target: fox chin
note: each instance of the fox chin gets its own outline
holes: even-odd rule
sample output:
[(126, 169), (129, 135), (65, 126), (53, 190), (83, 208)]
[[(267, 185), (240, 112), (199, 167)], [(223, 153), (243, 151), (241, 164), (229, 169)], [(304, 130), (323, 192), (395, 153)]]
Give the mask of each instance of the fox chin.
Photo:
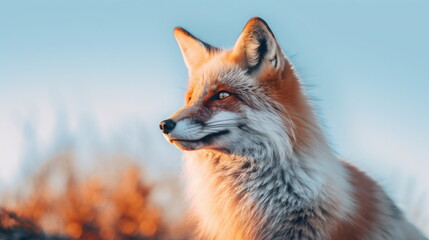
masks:
[(159, 124), (166, 140), (185, 152), (184, 170), (187, 181), (187, 191), (190, 202), (190, 213), (196, 225), (195, 238), (214, 240), (299, 239), (325, 239), (340, 240), (367, 239), (371, 240), (392, 239), (404, 240), (427, 239), (411, 224), (406, 220), (402, 213), (376, 182), (355, 167), (335, 156), (324, 135), (306, 96), (299, 78), (289, 59), (285, 56), (269, 26), (260, 18), (256, 17), (249, 20), (232, 49), (226, 50), (211, 46), (179, 27), (173, 30), (189, 73), (189, 85), (185, 100), (185, 106)]

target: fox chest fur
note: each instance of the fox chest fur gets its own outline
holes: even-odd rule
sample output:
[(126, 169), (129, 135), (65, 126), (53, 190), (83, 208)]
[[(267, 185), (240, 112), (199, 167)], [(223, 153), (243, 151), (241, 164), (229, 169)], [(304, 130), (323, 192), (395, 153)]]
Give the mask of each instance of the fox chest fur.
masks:
[[(261, 165), (256, 161), (221, 154), (217, 154), (213, 153), (186, 154), (185, 166), (188, 183), (188, 194), (192, 200), (191, 211), (198, 222), (200, 228), (199, 233), (199, 239), (327, 239), (329, 230), (326, 226), (337, 227), (331, 222), (339, 222), (346, 219), (347, 207), (348, 202), (330, 198), (328, 193), (333, 194), (335, 190), (334, 186), (311, 186), (302, 181), (311, 176), (306, 176), (308, 173), (291, 170), (292, 166), (288, 166), (289, 170), (283, 169), (275, 161), (270, 164)], [(335, 186), (335, 180), (331, 178), (330, 183)]]

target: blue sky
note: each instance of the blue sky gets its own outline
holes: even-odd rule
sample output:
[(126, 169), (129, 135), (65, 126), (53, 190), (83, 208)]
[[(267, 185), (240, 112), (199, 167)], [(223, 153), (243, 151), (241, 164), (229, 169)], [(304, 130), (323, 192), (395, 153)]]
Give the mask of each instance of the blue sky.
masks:
[[(339, 154), (367, 171), (384, 185), (393, 197), (407, 205), (396, 182), (411, 176), (416, 177), (417, 191), (428, 192), (422, 181), (429, 181), (424, 171), (429, 167), (429, 126), (429, 13), (429, 1), (334, 0), (324, 1), (176, 1), (101, 1), (75, 0), (71, 1), (0, 1), (0, 172), (0, 188), (8, 185), (21, 176), (20, 170), (29, 164), (35, 166), (60, 149), (71, 144), (84, 155), (88, 151), (124, 151), (149, 165), (150, 174), (157, 176), (180, 169), (180, 153), (166, 142), (158, 131), (158, 122), (181, 106), (186, 85), (187, 71), (172, 33), (173, 27), (182, 26), (200, 38), (216, 46), (228, 48), (232, 46), (247, 20), (254, 16), (260, 16), (267, 21), (287, 55), (291, 59), (307, 88), (308, 94), (314, 98), (316, 107), (333, 147)], [(398, 178), (396, 169), (400, 169), (404, 178)]]

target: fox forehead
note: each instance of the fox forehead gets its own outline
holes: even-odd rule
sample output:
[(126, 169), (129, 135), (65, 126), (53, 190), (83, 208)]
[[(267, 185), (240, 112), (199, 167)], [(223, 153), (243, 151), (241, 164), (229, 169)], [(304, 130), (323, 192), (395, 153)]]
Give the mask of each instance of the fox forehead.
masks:
[(215, 55), (206, 62), (198, 69), (194, 72), (190, 72), (189, 85), (189, 89), (186, 97), (188, 98), (202, 97), (208, 94), (213, 94), (217, 91), (232, 91), (239, 94), (242, 90), (257, 86), (257, 82), (246, 74), (246, 70), (234, 63), (228, 60), (228, 52), (224, 51)]

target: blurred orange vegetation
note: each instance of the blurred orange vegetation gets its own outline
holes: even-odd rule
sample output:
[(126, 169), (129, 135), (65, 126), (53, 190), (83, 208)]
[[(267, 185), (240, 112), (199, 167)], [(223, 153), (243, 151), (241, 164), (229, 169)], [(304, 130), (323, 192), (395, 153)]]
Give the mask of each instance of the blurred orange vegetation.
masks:
[[(32, 179), (32, 185), (26, 193), (14, 198), (13, 204), (9, 204), (7, 208), (8, 212), (14, 212), (21, 219), (26, 219), (38, 227), (48, 234), (62, 235), (75, 239), (88, 240), (155, 239), (173, 239), (165, 223), (162, 219), (162, 211), (150, 201), (151, 186), (144, 183), (141, 173), (140, 168), (135, 165), (130, 164), (126, 167), (115, 169), (116, 174), (92, 174), (82, 180), (76, 176), (70, 163), (73, 158), (69, 153), (60, 157), (62, 162), (59, 180), (49, 174), (54, 170), (58, 174), (58, 167), (54, 166), (53, 160), (43, 167)], [(9, 228), (15, 224), (26, 225), (13, 217), (6, 217), (0, 213), (0, 228)], [(61, 191), (56, 191), (54, 185), (60, 183), (62, 178), (63, 183), (60, 187)], [(185, 237), (176, 235), (174, 239), (184, 239)]]

